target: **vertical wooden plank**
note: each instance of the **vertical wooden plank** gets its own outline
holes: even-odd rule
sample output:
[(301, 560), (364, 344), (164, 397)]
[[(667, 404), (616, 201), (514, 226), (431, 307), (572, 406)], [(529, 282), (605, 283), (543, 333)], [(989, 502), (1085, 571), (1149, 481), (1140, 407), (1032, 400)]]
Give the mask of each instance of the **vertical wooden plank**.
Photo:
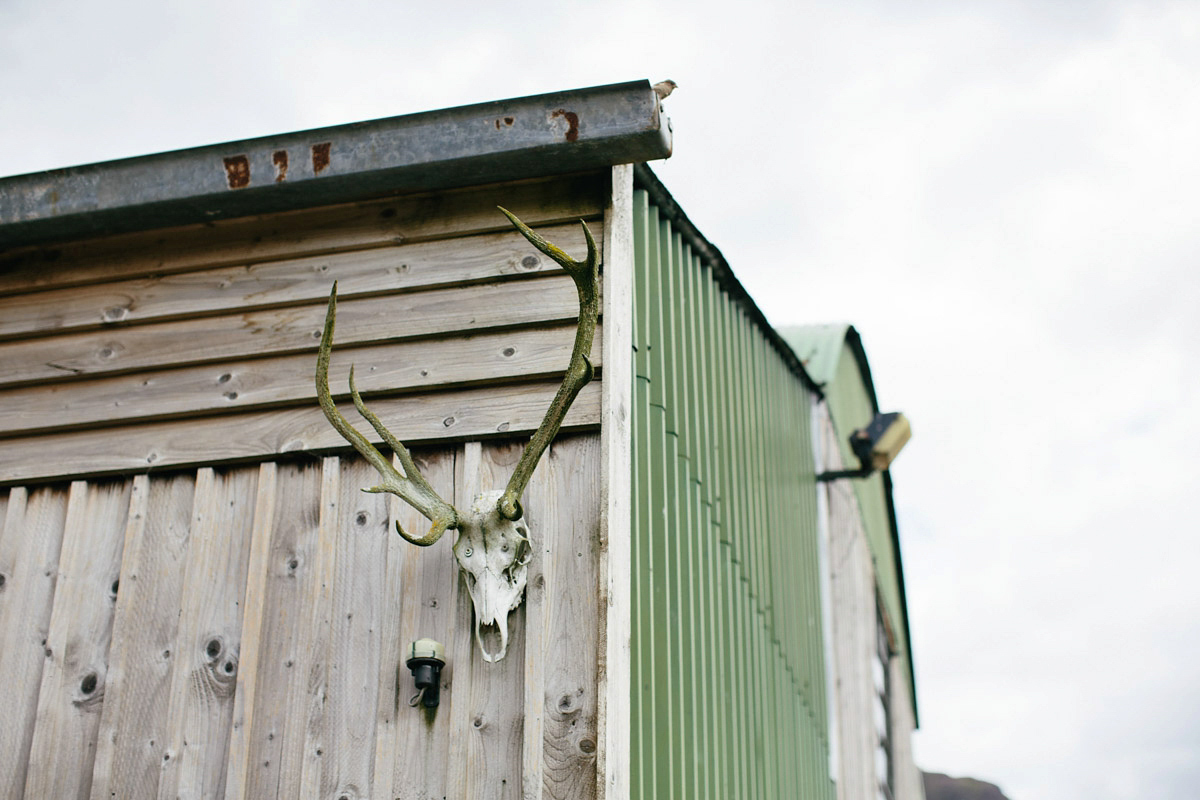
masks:
[[(464, 579), (455, 570), (453, 601), (454, 616), (453, 635), (447, 645), (447, 665), (443, 672), (448, 691), (442, 698), (443, 705), (449, 700), (450, 738), (445, 781), (446, 797), (470, 798), (470, 770), (461, 767), (467, 764), (475, 748), (471, 740), (474, 727), (472, 685), (473, 676), (472, 661), (481, 658), (475, 654), (476, 645), (473, 635), (473, 610)], [(455, 460), (454, 496), (450, 501), (457, 509), (466, 497), (467, 503), (479, 491), (482, 454), (482, 443), (466, 442)]]
[(20, 798), (25, 785), (27, 763), (33, 738), (43, 666), (47, 656), (48, 636), (67, 506), (67, 493), (60, 489), (44, 488), (28, 491), (21, 486), (10, 490), (0, 541), (0, 663), (0, 708), (4, 709), (5, 722), (0, 727), (0, 796)]
[(175, 645), (167, 721), (170, 746), (164, 757), (158, 787), (158, 798), (206, 798), (223, 796), (241, 646), (242, 612), (257, 490), (257, 468), (240, 468), (218, 473), (209, 467), (198, 470)]
[[(446, 645), (448, 663), (469, 657), (466, 652), (455, 652), (457, 564), (451, 551), (457, 532), (449, 531), (436, 543), (426, 548), (416, 547), (393, 532), (396, 519), (409, 532), (423, 532), (431, 523), (400, 498), (388, 497), (392, 532), (387, 538), (387, 583), (383, 599), (386, 606), (379, 674), (380, 694), (377, 709), (375, 773), (375, 797), (409, 800), (434, 800), (450, 796), (446, 787), (450, 741), (450, 718), (455, 696), (449, 689), (450, 668), (443, 672), (441, 702), (435, 710), (408, 705), (415, 692), (412, 675), (404, 663), (410, 642), (429, 637)], [(443, 498), (453, 498), (455, 453), (452, 449), (413, 454), (420, 471)]]
[[(325, 458), (322, 467), (321, 501), (317, 543), (318, 559), (312, 576), (314, 580), (307, 588), (307, 626), (304, 630), (304, 657), (307, 662), (303, 676), (305, 697), (299, 698), (303, 706), (290, 709), (297, 722), (304, 721), (304, 745), (298, 759), (299, 786), (296, 795), (307, 798), (319, 796), (324, 761), (329, 747), (324, 722), (328, 689), (331, 628), (333, 623), (331, 597), (336, 566), (336, 552), (339, 526), (342, 522), (340, 514), (341, 494), (341, 462), (335, 458)], [(289, 760), (284, 758), (284, 770), (290, 768)]]
[[(548, 660), (557, 654), (552, 650), (560, 645), (551, 638), (548, 602), (558, 602), (558, 576), (554, 567), (558, 559), (568, 559), (570, 542), (564, 540), (560, 519), (559, 498), (551, 486), (558, 446), (555, 442), (543, 455), (542, 462), (531, 479), (522, 501), (530, 531), (531, 558), (528, 567), (524, 604), (525, 616), (525, 649), (522, 765), (521, 769), (522, 797), (526, 800), (559, 796), (554, 793), (562, 774), (570, 775), (559, 751), (561, 734), (551, 720), (546, 720), (547, 708), (554, 714), (556, 709), (547, 679), (556, 677), (548, 670)], [(591, 692), (595, 689), (593, 673), (586, 684)], [(594, 791), (595, 773), (588, 774)]]
[[(529, 491), (531, 535), (542, 541), (550, 540), (552, 555), (545, 561), (544, 642), (544, 687), (538, 687), (544, 696), (544, 797), (559, 800), (587, 800), (610, 788), (607, 781), (598, 784), (598, 654), (601, 644), (598, 625), (606, 615), (599, 591), (602, 492), (598, 475), (603, 468), (600, 443), (594, 434), (561, 438), (551, 448), (531, 483)], [(621, 746), (628, 747), (628, 737), (619, 737)]]
[[(324, 483), (337, 477), (337, 459), (327, 459), (321, 464), (282, 464), (275, 468), (274, 487), (261, 477), (254, 549), (267, 548), (265, 563), (256, 557), (248, 572), (247, 587), (246, 641), (255, 638), (253, 674), (244, 674), (245, 682), (253, 681), (253, 693), (245, 698), (247, 713), (243, 728), (247, 754), (241, 788), (231, 780), (225, 797), (254, 798), (298, 795), (308, 712), (311, 621), (325, 563), (331, 558), (331, 549), (324, 549), (319, 535)], [(261, 610), (254, 610), (255, 597), (261, 593)]]
[(240, 663), (238, 668), (225, 788), (226, 800), (246, 797), (251, 766), (252, 745), (251, 732), (255, 730), (255, 701), (259, 688), (260, 662), (263, 658), (262, 643), (271, 549), (271, 536), (274, 529), (278, 483), (278, 471), (275, 462), (264, 462), (259, 468), (252, 530), (250, 536), (250, 547), (242, 622)]
[[(464, 579), (460, 578), (459, 624), (471, 635), (470, 645), (457, 654), (458, 665), (469, 670), (469, 703), (466, 716), (466, 761), (448, 765), (451, 772), (466, 764), (468, 791), (462, 797), (518, 798), (522, 791), (521, 772), (522, 768), (526, 607), (524, 603), (508, 617), (509, 645), (505, 658), (493, 663), (485, 662), (473, 635), (473, 620), (469, 613), (463, 618), (463, 609), (471, 613), (471, 605), (466, 593)], [(482, 447), (477, 461), (472, 454), (473, 444), (468, 443), (462, 482), (456, 482), (455, 507), (462, 509), (470, 508), (474, 497), (482, 491), (503, 487), (521, 455), (523, 444), (497, 444)], [(546, 533), (532, 516), (528, 522), (533, 541), (539, 541)], [(484, 641), (490, 652), (498, 648), (499, 636), (485, 630)], [(456, 703), (463, 702), (463, 687), (455, 685)], [(546, 469), (543, 462), (537, 470)]]
[(195, 482), (190, 473), (158, 478), (134, 477), (114, 622), (105, 702), (102, 710), (91, 796), (95, 800), (156, 797), (163, 760), (170, 757), (167, 715), (173, 665), (179, 657), (175, 645), (188, 547)]
[(92, 484), (77, 480), (70, 488), (54, 606), (51, 616), (34, 737), (29, 758), (26, 798), (86, 798), (90, 791), (100, 713), (105, 692), (109, 648), (131, 487), (129, 481)]
[(362, 492), (361, 488), (375, 485), (380, 477), (366, 461), (356, 460), (343, 463), (335, 561), (336, 569), (330, 589), (331, 623), (327, 669), (327, 700), (322, 720), (325, 751), (319, 795), (324, 798), (354, 800), (369, 797), (373, 781), (376, 712), (378, 700), (383, 601), (390, 515), (386, 495)]
[(606, 377), (602, 385), (601, 452), (599, 545), (601, 549), (599, 582), (601, 618), (597, 620), (601, 635), (600, 668), (598, 675), (598, 727), (597, 796), (603, 798), (628, 798), (630, 794), (632, 649), (631, 644), (633, 619), (632, 582), (632, 491), (633, 339), (633, 285), (635, 268), (633, 234), (633, 165), (613, 167), (611, 201), (605, 213), (605, 252), (603, 353)]

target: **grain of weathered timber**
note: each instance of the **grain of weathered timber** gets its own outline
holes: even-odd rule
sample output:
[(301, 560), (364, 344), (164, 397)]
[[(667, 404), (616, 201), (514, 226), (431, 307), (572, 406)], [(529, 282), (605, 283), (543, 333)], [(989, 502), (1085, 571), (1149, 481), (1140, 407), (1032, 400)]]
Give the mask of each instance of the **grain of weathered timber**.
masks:
[(190, 656), (175, 651), (190, 540), (195, 483), (194, 476), (183, 474), (151, 480), (142, 475), (134, 479), (115, 614), (104, 705), (102, 709), (91, 796), (95, 800), (156, 797), (164, 759), (171, 752), (167, 713), (175, 663)]
[[(123, 280), (94, 285), (41, 291), (0, 297), (0, 339), (50, 335), (101, 328), (321, 302), (327, 298), (330, 284), (337, 280), (342, 301), (361, 295), (404, 293), (432, 288), (523, 277), (558, 269), (554, 262), (531, 250), (527, 241), (515, 231), (366, 250)], [(550, 226), (539, 233), (570, 252), (581, 252), (587, 247), (579, 224)]]
[(507, 221), (496, 213), (496, 205), (503, 205), (531, 225), (546, 225), (594, 216), (603, 208), (608, 187), (607, 174), (593, 174), (350, 204), (163, 230), (112, 236), (59, 245), (27, 248), (0, 253), (0, 294), (92, 283), (157, 274), (166, 274), (229, 265), (247, 265), (277, 260), (458, 236), (471, 233), (510, 230)]
[[(450, 747), (450, 717), (455, 698), (448, 679), (449, 671), (443, 673), (441, 703), (435, 710), (408, 705), (415, 693), (412, 676), (405, 663), (409, 643), (421, 638), (432, 638), (447, 645), (447, 660), (451, 664), (468, 655), (449, 651), (459, 626), (455, 603), (459, 569), (451, 550), (456, 533), (450, 532), (428, 548), (417, 548), (393, 533), (387, 537), (387, 583), (382, 601), (385, 606), (382, 655), (380, 662), (375, 758), (375, 796), (408, 800), (439, 800), (447, 796), (447, 753)], [(453, 497), (455, 449), (412, 453), (421, 473), (442, 497)], [(388, 496), (392, 531), (397, 518), (406, 531), (420, 530), (430, 523), (412, 507), (397, 497)]]
[[(255, 459), (266, 455), (345, 448), (345, 440), (329, 425), (319, 408), (296, 408), (29, 437), (10, 438), (0, 443), (0, 484), (22, 482), (41, 476), (84, 476), (176, 466)], [(503, 436), (532, 432), (541, 422), (559, 383), (535, 383), (372, 400), (371, 407), (405, 443)], [(600, 387), (598, 381), (583, 388), (562, 424), (566, 431), (599, 423)], [(346, 407), (342, 412), (353, 418), (354, 412)]]
[[(6, 364), (2, 383), (13, 385), (52, 381), (65, 377), (126, 372), (316, 350), (325, 319), (326, 302), (299, 306), (118, 328), (98, 333), (75, 333), (59, 337), (11, 341), (0, 344), (0, 362)], [(572, 279), (562, 274), (546, 274), (526, 281), (506, 282), (348, 301), (338, 305), (337, 345), (359, 344), (570, 320), (578, 316), (578, 299)]]
[[(465, 581), (456, 569), (452, 597), (454, 620), (453, 635), (447, 643), (448, 658), (443, 677), (447, 694), (443, 695), (442, 702), (450, 701), (449, 708), (445, 710), (450, 726), (445, 784), (446, 796), (468, 798), (471, 785), (469, 771), (456, 766), (469, 763), (471, 744), (468, 739), (473, 723), (472, 669), (471, 664), (477, 645), (472, 633), (473, 609)], [(477, 441), (467, 441), (459, 451), (455, 459), (454, 496), (449, 502), (457, 506), (460, 498), (466, 497), (468, 501), (480, 490), (483, 444)], [(517, 632), (510, 626), (510, 635)]]
[(568, 437), (555, 444), (541, 468), (546, 471), (540, 487), (545, 511), (540, 528), (540, 542), (552, 537), (553, 556), (544, 563), (545, 597), (537, 611), (541, 613), (545, 648), (543, 671), (544, 719), (544, 797), (556, 800), (580, 800), (597, 797), (596, 760), (599, 743), (597, 723), (598, 632), (596, 624), (603, 610), (598, 593), (601, 491), (596, 472), (600, 462), (596, 437)]
[[(336, 565), (336, 552), (342, 495), (341, 484), (341, 461), (335, 457), (324, 458), (322, 466), (321, 503), (318, 527), (317, 557), (301, 616), (307, 622), (303, 639), (304, 654), (301, 675), (303, 696), (291, 707), (288, 722), (291, 728), (300, 727), (303, 731), (303, 747), (298, 756), (298, 764), (285, 758), (283, 769), (290, 779), (299, 778), (294, 790), (278, 792), (284, 796), (319, 797), (325, 758), (330, 757), (328, 731), (323, 718), (327, 712), (330, 649), (333, 622), (331, 602)], [(295, 742), (301, 737), (288, 736)]]
[(253, 696), (246, 696), (246, 721), (243, 734), (247, 749), (242, 790), (231, 780), (226, 795), (228, 799), (297, 796), (300, 758), (304, 743), (309, 658), (310, 606), (319, 587), (320, 569), (326, 556), (318, 536), (324, 468), (319, 462), (299, 465), (286, 463), (277, 465), (274, 486), (260, 485), (260, 492), (273, 492), (273, 497), (262, 497), (259, 505), (274, 510), (269, 519), (264, 515), (256, 526), (255, 537), (267, 537), (265, 562), (250, 568), (247, 583), (247, 600), (261, 596), (261, 607), (255, 622), (254, 607), (248, 602), (244, 624), (246, 645), (255, 637), (256, 662), (251, 675), (244, 672), (251, 666), (244, 662), (238, 678), (253, 682)]
[(521, 797), (525, 800), (535, 800), (555, 796), (546, 789), (552, 778), (553, 764), (546, 764), (552, 755), (546, 715), (553, 702), (548, 699), (548, 658), (553, 657), (550, 651), (548, 602), (552, 602), (554, 587), (554, 566), (564, 553), (565, 542), (559, 525), (560, 501), (553, 484), (555, 457), (563, 439), (559, 438), (546, 450), (528, 485), (522, 502), (530, 525), (538, 524), (539, 536), (531, 532), (530, 555), (524, 601), (525, 621), (524, 637), (525, 653), (521, 771)]
[[(465, 741), (465, 761), (450, 761), (449, 768), (453, 773), (462, 764), (471, 765), (465, 776), (466, 791), (462, 797), (520, 798), (522, 793), (521, 777), (523, 738), (524, 681), (523, 676), (525, 654), (524, 637), (526, 610), (523, 604), (509, 615), (509, 642), (507, 654), (503, 659), (490, 664), (484, 661), (478, 645), (472, 637), (469, 649), (458, 651), (455, 676), (469, 672), (469, 687), (462, 687), (457, 676), (452, 686), (457, 704), (466, 700), (466, 715), (455, 714), (455, 720), (467, 723), (461, 731), (452, 728), (451, 736), (461, 736)], [(525, 442), (483, 445), (476, 460), (470, 452), (476, 445), (467, 443), (461, 479), (456, 478), (456, 495), (452, 504), (459, 508), (469, 508), (473, 498), (481, 492), (504, 486), (520, 458)], [(472, 607), (464, 589), (460, 591), (458, 625), (473, 632)], [(529, 517), (528, 523), (532, 542), (551, 533), (552, 524)], [(484, 643), (492, 653), (498, 650), (498, 633), (494, 630), (484, 630)], [(546, 469), (542, 462), (534, 473)], [(448, 780), (448, 788), (452, 793), (454, 784)], [(466, 580), (460, 576), (460, 588)]]
[(0, 576), (5, 577), (0, 592), (0, 693), (0, 708), (4, 709), (4, 722), (0, 726), (0, 796), (20, 798), (23, 793), (35, 722), (44, 663), (47, 657), (48, 635), (67, 505), (67, 492), (57, 488), (43, 488), (30, 491), (18, 486), (9, 493), (3, 529), (0, 533)]
[(342, 462), (339, 510), (335, 548), (335, 566), (329, 599), (331, 627), (326, 681), (327, 697), (322, 722), (324, 729), (321, 740), (327, 751), (323, 760), (319, 797), (331, 800), (361, 800), (371, 796), (374, 768), (377, 703), (394, 701), (394, 692), (382, 692), (379, 681), (382, 637), (395, 638), (396, 632), (383, 630), (384, 602), (394, 600), (395, 591), (389, 592), (385, 582), (389, 539), (398, 538), (390, 524), (387, 495), (361, 492), (361, 488), (375, 485), (380, 477), (366, 461), (348, 459)]
[(287, 513), (293, 510), (278, 507), (278, 467), (273, 461), (260, 464), (255, 492), (253, 526), (250, 536), (249, 553), (242, 620), (241, 644), (228, 753), (225, 792), (226, 800), (247, 797), (248, 782), (252, 768), (253, 742), (250, 736), (259, 729), (255, 715), (261, 662), (271, 657), (262, 650), (268, 582), (271, 566), (271, 542), (277, 512)]
[(237, 468), (223, 473), (206, 468), (197, 471), (187, 558), (184, 573), (167, 716), (169, 744), (164, 757), (158, 789), (159, 798), (207, 798), (223, 796), (241, 644), (242, 613), (257, 488), (258, 468)]
[(131, 487), (130, 481), (95, 484), (78, 481), (71, 485), (65, 520), (59, 572), (46, 646), (47, 650), (25, 791), (26, 798), (85, 798), (89, 796), (101, 709), (105, 698), (109, 649)]
[[(99, 427), (135, 420), (149, 420), (315, 402), (312, 375), (315, 359), (311, 352), (265, 359), (251, 359), (82, 380), (54, 386), (31, 386), (0, 391), (0, 438), (75, 427)], [(575, 330), (573, 325), (559, 325), (548, 328), (522, 329), (362, 347), (339, 347), (329, 382), (336, 396), (346, 396), (349, 365), (355, 364), (358, 389), (365, 395), (402, 387), (406, 392), (546, 377), (562, 372), (569, 361)], [(592, 364), (601, 367), (600, 340), (594, 341)]]
[(603, 318), (608, 322), (601, 334), (605, 351), (610, 357), (610, 374), (618, 377), (602, 384), (600, 542), (599, 589), (600, 658), (597, 686), (597, 729), (596, 796), (626, 798), (630, 796), (631, 644), (633, 618), (632, 585), (632, 443), (631, 430), (633, 410), (633, 288), (635, 269), (633, 230), (633, 167), (626, 165), (613, 168), (611, 198), (605, 217), (603, 250), (606, 262)]

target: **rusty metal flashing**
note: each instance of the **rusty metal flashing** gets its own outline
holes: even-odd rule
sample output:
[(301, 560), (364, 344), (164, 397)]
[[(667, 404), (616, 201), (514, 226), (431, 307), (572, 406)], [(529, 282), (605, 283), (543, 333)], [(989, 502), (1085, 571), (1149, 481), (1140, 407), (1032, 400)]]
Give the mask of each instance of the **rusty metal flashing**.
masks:
[(0, 248), (194, 223), (407, 193), (582, 171), (669, 157), (671, 150), (671, 129), (647, 80), (492, 102), (61, 169), (0, 179)]

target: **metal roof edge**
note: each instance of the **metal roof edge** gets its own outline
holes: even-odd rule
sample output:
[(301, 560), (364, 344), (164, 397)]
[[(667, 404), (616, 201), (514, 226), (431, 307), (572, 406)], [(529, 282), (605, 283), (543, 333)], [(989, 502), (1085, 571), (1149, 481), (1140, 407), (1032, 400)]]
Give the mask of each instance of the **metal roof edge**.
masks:
[(353, 201), (407, 192), (449, 188), (583, 171), (668, 157), (672, 147), (671, 128), (648, 80), (630, 82), (496, 101), (15, 176), (0, 179), (0, 248), (185, 224)]
[(668, 218), (692, 248), (712, 269), (719, 283), (758, 326), (789, 367), (811, 391), (823, 397), (822, 388), (809, 374), (803, 363), (791, 347), (770, 324), (762, 312), (736, 276), (722, 254), (699, 230), (690, 220), (665, 186), (645, 163), (634, 164), (634, 187), (644, 189), (663, 215)]

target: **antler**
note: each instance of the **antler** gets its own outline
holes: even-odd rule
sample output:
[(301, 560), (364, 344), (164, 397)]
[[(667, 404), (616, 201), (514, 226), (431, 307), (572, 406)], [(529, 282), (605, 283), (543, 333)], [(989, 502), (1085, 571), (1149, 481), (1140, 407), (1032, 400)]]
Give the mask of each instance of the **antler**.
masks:
[[(500, 208), (520, 233), (536, 248), (562, 266), (575, 282), (580, 302), (578, 324), (571, 358), (564, 379), (541, 424), (532, 437), (497, 504), (498, 514), (511, 522), (523, 516), (520, 498), (541, 456), (554, 438), (570, 406), (580, 391), (593, 378), (594, 370), (587, 356), (591, 349), (599, 312), (598, 281), (599, 258), (596, 243), (585, 223), (580, 222), (588, 245), (585, 261), (576, 261), (555, 245), (544, 239), (504, 208)], [(440, 498), (420, 473), (409, 452), (365, 405), (355, 386), (353, 366), (350, 371), (349, 383), (354, 406), (399, 458), (405, 474), (401, 473), (360, 433), (338, 411), (330, 395), (328, 372), (335, 323), (337, 285), (335, 281), (331, 294), (317, 363), (316, 386), (321, 408), (332, 425), (381, 475), (382, 483), (364, 491), (393, 493), (409, 503), (433, 523), (431, 530), (423, 537), (411, 537), (396, 523), (398, 533), (408, 541), (423, 546), (435, 543), (447, 529), (459, 527), (459, 512)]]
[(379, 485), (363, 490), (370, 492), (389, 492), (402, 498), (432, 522), (431, 530), (424, 537), (414, 537), (405, 532), (397, 520), (396, 531), (407, 541), (420, 546), (432, 545), (449, 529), (459, 527), (458, 513), (455, 508), (440, 498), (418, 470), (407, 448), (390, 433), (375, 414), (368, 410), (355, 386), (353, 365), (350, 370), (349, 385), (355, 407), (396, 454), (406, 474), (402, 474), (360, 433), (339, 413), (331, 397), (328, 381), (328, 371), (335, 323), (337, 286), (335, 281), (330, 297), (323, 335), (320, 343), (316, 374), (316, 386), (319, 402), (326, 417), (333, 426), (380, 474), (382, 481)]
[(591, 349), (599, 313), (598, 280), (599, 259), (596, 244), (586, 224), (580, 221), (587, 243), (587, 255), (585, 261), (576, 261), (555, 245), (541, 237), (510, 212), (499, 207), (521, 234), (536, 248), (562, 266), (575, 282), (580, 302), (578, 325), (571, 358), (564, 379), (541, 424), (529, 442), (497, 505), (500, 515), (511, 521), (519, 519), (523, 513), (519, 500), (542, 454), (554, 438), (570, 406), (580, 391), (593, 378), (594, 370), (587, 356)]

